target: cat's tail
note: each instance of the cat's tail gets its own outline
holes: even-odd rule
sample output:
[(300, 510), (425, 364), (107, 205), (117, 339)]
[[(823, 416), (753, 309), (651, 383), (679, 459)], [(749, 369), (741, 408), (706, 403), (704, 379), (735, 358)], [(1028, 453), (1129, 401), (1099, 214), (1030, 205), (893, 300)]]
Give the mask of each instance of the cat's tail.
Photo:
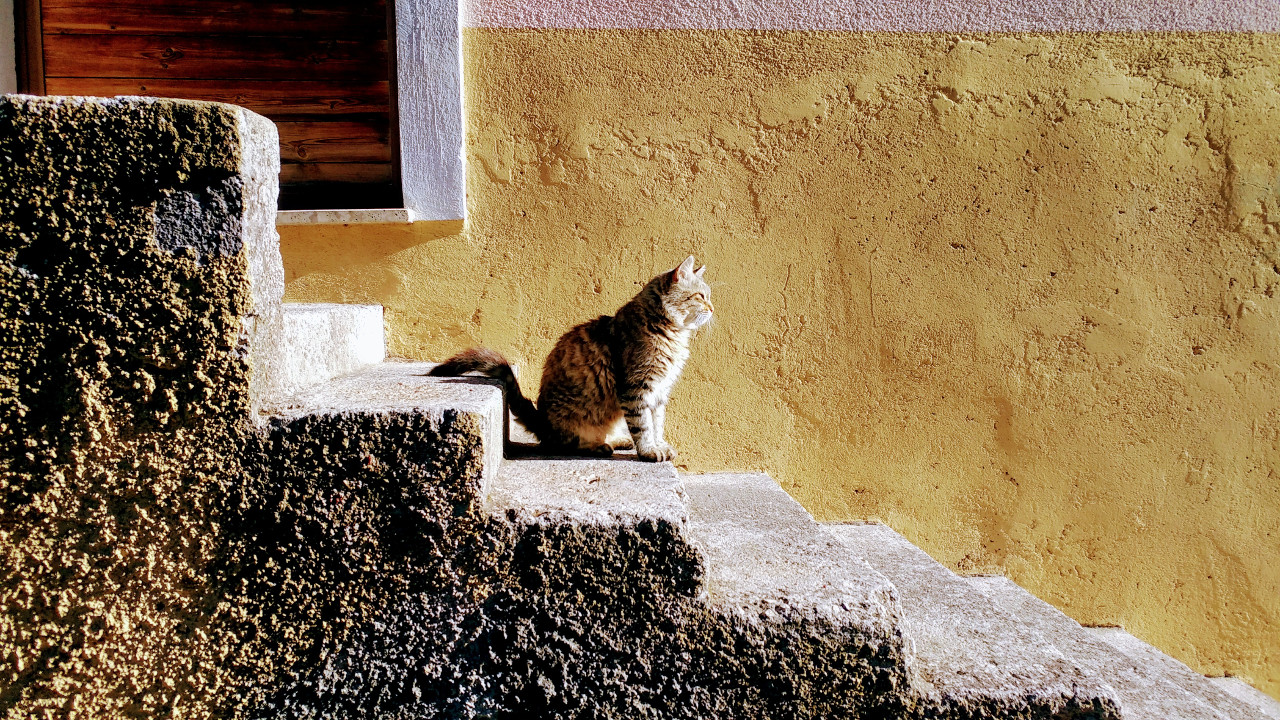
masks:
[(503, 384), (508, 404), (515, 419), (541, 441), (549, 435), (549, 425), (545, 415), (528, 399), (524, 396), (509, 362), (498, 352), (484, 348), (471, 348), (452, 357), (431, 369), (428, 374), (434, 376), (451, 377), (473, 372), (498, 380)]

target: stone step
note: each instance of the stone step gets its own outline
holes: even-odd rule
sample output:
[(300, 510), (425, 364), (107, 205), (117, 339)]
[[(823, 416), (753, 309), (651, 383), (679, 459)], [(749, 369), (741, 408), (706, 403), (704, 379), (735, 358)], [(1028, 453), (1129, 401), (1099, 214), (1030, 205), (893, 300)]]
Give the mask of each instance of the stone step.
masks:
[(1168, 679), (1162, 669), (1147, 663), (1136, 662), (1095, 637), (1073, 620), (1008, 579), (1000, 576), (974, 576), (965, 579), (975, 590), (984, 594), (1010, 613), (1020, 624), (1033, 628), (1091, 675), (1104, 680), (1114, 688), (1120, 699), (1124, 720), (1218, 720), (1235, 716), (1218, 713), (1198, 696)]
[(686, 476), (684, 482), (690, 508), (689, 533), (707, 568), (703, 601), (715, 624), (725, 628), (707, 648), (709, 664), (719, 663), (743, 675), (739, 682), (758, 691), (760, 696), (747, 705), (770, 707), (771, 702), (781, 704), (772, 711), (787, 714), (786, 698), (805, 697), (807, 717), (890, 716), (901, 712), (907, 659), (899, 628), (899, 608), (892, 583), (825, 533), (809, 514), (771, 478), (762, 474), (729, 473)]
[(1210, 677), (1209, 680), (1222, 691), (1234, 697), (1238, 700), (1253, 707), (1270, 720), (1280, 720), (1280, 702), (1237, 677)]
[(919, 701), (926, 716), (1097, 718), (1120, 718), (1120, 704), (1113, 689), (1088, 673), (1042, 637), (1034, 623), (1016, 622), (1014, 615), (885, 525), (827, 525), (826, 529), (844, 544), (846, 551), (867, 561), (895, 585), (902, 605), (902, 630), (914, 652), (913, 679), (918, 683)]
[(295, 391), (382, 361), (385, 357), (383, 311), (381, 305), (365, 305), (318, 303), (284, 303), (282, 310), (280, 383), (285, 391)]
[(433, 483), (452, 500), (478, 511), (486, 495), (486, 485), (496, 479), (502, 460), (505, 418), (502, 391), (498, 382), (480, 378), (437, 378), (426, 375), (432, 364), (392, 360), (372, 365), (269, 400), (262, 409), (272, 444), (269, 450), (285, 475), (307, 472), (327, 474), (356, 471), (397, 475), (402, 483)]
[(1233, 720), (1267, 720), (1268, 715), (1255, 704), (1243, 701), (1184, 664), (1120, 628), (1108, 627), (1088, 628), (1089, 634), (1122, 654), (1134, 664), (1158, 674), (1190, 695), (1195, 697), (1214, 711), (1216, 716)]
[(701, 585), (703, 572), (701, 562), (688, 541), (687, 508), (675, 468), (669, 463), (646, 463), (625, 455), (610, 459), (524, 457), (504, 460), (492, 483), (488, 485), (483, 507), (488, 516), (512, 529), (517, 543), (535, 540), (532, 552), (521, 555), (517, 572), (535, 572), (547, 577), (571, 578), (590, 586), (624, 582), (632, 585), (613, 589), (626, 592), (657, 588), (692, 596)]

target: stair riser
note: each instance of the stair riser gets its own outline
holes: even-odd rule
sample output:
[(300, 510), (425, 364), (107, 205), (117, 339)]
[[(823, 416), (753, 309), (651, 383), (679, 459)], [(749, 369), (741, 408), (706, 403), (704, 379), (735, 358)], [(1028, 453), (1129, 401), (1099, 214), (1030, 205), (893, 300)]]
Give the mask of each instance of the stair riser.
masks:
[(304, 388), (382, 361), (385, 356), (382, 308), (376, 305), (294, 304), (282, 304), (281, 385), (288, 391)]

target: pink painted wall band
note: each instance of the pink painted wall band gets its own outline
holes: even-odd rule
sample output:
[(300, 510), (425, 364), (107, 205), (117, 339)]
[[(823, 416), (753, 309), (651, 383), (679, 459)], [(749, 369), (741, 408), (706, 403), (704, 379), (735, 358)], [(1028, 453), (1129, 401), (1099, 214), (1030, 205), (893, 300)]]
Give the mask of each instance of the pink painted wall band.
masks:
[(944, 32), (1089, 32), (1172, 31), (1280, 32), (1280, 0), (884, 0), (876, 3), (863, 0), (463, 0), (463, 25), (474, 27), (539, 28), (710, 29)]

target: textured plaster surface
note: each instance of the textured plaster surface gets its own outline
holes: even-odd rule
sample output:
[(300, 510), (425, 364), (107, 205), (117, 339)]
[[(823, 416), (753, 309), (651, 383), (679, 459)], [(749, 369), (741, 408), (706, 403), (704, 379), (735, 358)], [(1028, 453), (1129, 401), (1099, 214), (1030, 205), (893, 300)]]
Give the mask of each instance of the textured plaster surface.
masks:
[(460, 7), (456, 0), (395, 0), (398, 134), (400, 143), (402, 193), (405, 207), (416, 220), (436, 220), (463, 219), (466, 211), (465, 156), (463, 124)]
[(1086, 624), (1118, 623), (1202, 672), (1237, 674), (1280, 693), (1280, 366), (1280, 169), (1279, 39), (1271, 35), (916, 35), (912, 34), (467, 30), (469, 223), (281, 228), (290, 300), (384, 303), (390, 354), (436, 360), (475, 342), (501, 349), (533, 379), (556, 337), (573, 323), (616, 309), (647, 279), (692, 252), (708, 263), (718, 321), (699, 338), (668, 413), (668, 432), (688, 469), (766, 470), (821, 520), (880, 518), (955, 570), (1001, 570)]
[(612, 0), (465, 0), (463, 19), (468, 26), (518, 28), (741, 29), (778, 30), (968, 32), (983, 31), (1041, 32), (1048, 31), (1255, 31), (1274, 32), (1280, 30), (1280, 7), (1268, 0), (970, 0), (848, 2), (844, 0), (712, 0), (701, 2), (682, 0), (652, 0), (648, 2)]

